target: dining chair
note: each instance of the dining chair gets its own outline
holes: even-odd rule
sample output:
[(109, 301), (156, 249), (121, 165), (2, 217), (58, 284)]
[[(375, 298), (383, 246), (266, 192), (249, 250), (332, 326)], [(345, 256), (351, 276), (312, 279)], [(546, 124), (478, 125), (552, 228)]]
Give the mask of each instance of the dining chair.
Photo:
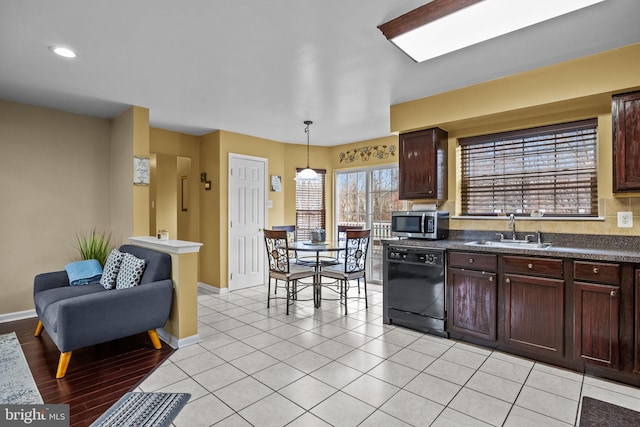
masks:
[[(337, 233), (338, 241), (342, 241), (346, 240), (346, 230), (362, 230), (364, 226), (344, 225), (337, 225)], [(340, 251), (335, 259), (339, 262), (344, 262), (345, 253), (344, 251)], [(358, 289), (360, 292), (359, 283), (358, 283)]]
[[(347, 301), (350, 280), (357, 280), (359, 290), (359, 281), (363, 278), (365, 307), (368, 308), (366, 278), (366, 260), (369, 246), (371, 230), (352, 230), (350, 229), (346, 231), (346, 246), (344, 260), (341, 264), (325, 267), (320, 272), (320, 280), (325, 277), (337, 280), (339, 283), (339, 296), (341, 303), (344, 298), (345, 314), (347, 316)], [(359, 296), (357, 298), (363, 298)]]
[[(287, 231), (287, 242), (290, 243), (297, 241), (296, 229), (296, 225), (277, 225), (272, 227), (272, 230), (281, 231)], [(290, 262), (298, 263), (297, 259), (297, 255), (296, 251), (289, 251)], [(277, 294), (277, 279), (274, 288), (274, 294)]]
[[(295, 264), (291, 264), (288, 245), (287, 232), (283, 230), (264, 230), (264, 235), (265, 243), (269, 264), (269, 273), (267, 295), (268, 295), (267, 308), (269, 308), (271, 296), (270, 291), (272, 278), (276, 281), (280, 280), (285, 282), (286, 297), (272, 297), (277, 298), (286, 299), (286, 314), (289, 315), (289, 306), (293, 300), (297, 300), (298, 292), (309, 286), (315, 286), (312, 284), (304, 285), (302, 288), (298, 289), (298, 280), (311, 277), (315, 280), (316, 273), (314, 268), (300, 266)], [(313, 293), (315, 300), (315, 289)]]

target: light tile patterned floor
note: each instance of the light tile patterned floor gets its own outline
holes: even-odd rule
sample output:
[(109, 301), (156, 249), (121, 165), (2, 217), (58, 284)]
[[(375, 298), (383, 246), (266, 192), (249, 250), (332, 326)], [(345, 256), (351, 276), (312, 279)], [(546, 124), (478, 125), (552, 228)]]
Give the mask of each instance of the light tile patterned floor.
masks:
[(200, 343), (178, 350), (139, 386), (140, 391), (191, 392), (192, 398), (174, 421), (174, 426), (386, 426), (577, 426), (581, 396), (589, 396), (640, 411), (640, 389), (597, 379), (510, 355), (382, 323), (382, 287), (369, 285), (369, 309), (358, 299), (349, 303), (349, 316), (344, 316), (338, 301), (323, 301), (321, 309), (315, 309), (310, 301), (295, 303), (287, 317), (283, 300), (272, 301), (271, 309), (266, 309), (266, 289), (252, 288), (220, 295), (201, 289), (198, 298)]

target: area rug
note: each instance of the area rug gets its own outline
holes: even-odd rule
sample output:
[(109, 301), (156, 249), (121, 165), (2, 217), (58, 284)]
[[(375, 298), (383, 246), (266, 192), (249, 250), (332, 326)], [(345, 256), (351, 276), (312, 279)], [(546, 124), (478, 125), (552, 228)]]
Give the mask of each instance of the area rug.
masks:
[(5, 404), (42, 404), (43, 401), (30, 370), (19, 341), (15, 333), (9, 333), (0, 335), (0, 403)]
[(640, 426), (640, 412), (588, 397), (583, 397), (580, 421), (580, 427), (617, 427)]
[(189, 393), (145, 393), (131, 392), (126, 394), (90, 426), (92, 427), (126, 427), (130, 426), (151, 427), (168, 427), (182, 408), (187, 402), (191, 396)]

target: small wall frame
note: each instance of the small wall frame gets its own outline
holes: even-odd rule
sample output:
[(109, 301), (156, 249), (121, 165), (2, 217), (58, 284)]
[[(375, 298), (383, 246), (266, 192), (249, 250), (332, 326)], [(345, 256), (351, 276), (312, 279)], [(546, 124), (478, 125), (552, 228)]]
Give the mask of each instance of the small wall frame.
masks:
[(272, 175), (271, 178), (271, 191), (276, 192), (280, 192), (281, 190), (281, 176), (276, 175)]
[(133, 184), (136, 185), (148, 186), (150, 183), (150, 157), (144, 157), (134, 156), (133, 161)]

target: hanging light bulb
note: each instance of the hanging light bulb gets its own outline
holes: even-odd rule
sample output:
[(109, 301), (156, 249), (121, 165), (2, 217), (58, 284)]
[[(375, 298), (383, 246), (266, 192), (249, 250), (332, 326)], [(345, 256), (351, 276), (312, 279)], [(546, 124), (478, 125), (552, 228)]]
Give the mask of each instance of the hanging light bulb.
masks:
[(318, 175), (314, 170), (310, 168), (309, 163), (309, 133), (310, 135), (309, 126), (314, 122), (307, 120), (303, 122), (306, 126), (305, 128), (305, 132), (307, 135), (307, 163), (306, 168), (299, 172), (294, 180), (305, 180), (307, 181), (320, 179)]

